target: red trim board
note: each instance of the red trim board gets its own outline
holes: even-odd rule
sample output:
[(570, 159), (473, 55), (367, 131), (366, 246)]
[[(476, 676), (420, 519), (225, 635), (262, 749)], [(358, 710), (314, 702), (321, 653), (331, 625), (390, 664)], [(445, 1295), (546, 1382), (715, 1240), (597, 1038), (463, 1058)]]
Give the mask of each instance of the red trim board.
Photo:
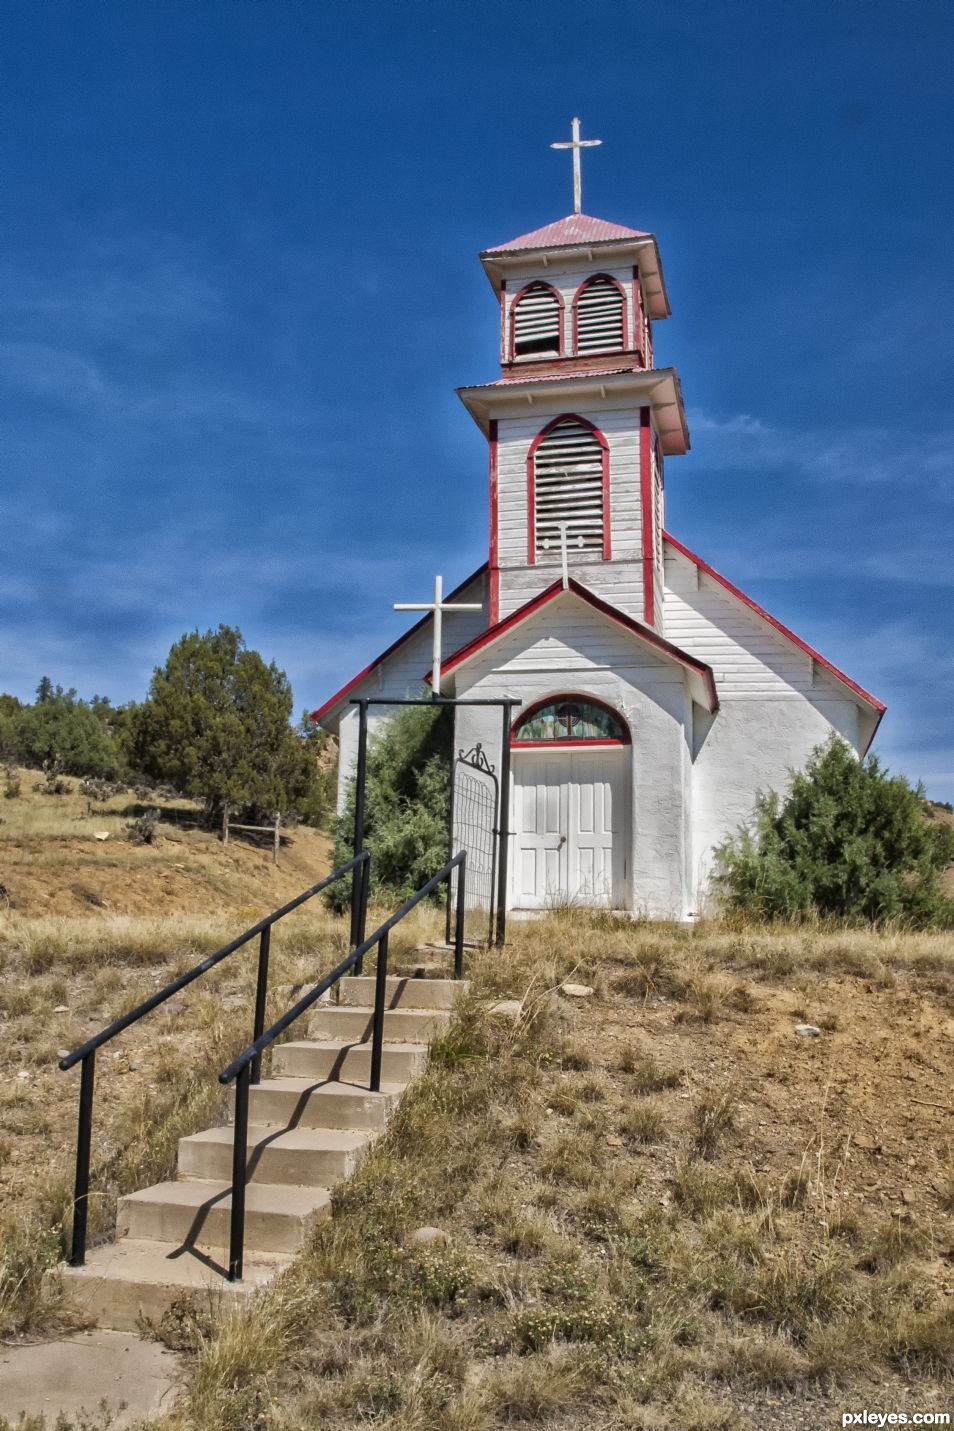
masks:
[(490, 509), (489, 566), (489, 598), (490, 608), (489, 617), (491, 626), (499, 619), (499, 546), (498, 521), (498, 419), (491, 419), (489, 426)]
[(639, 438), (641, 513), (641, 540), (643, 588), (643, 612), (646, 622), (654, 626), (656, 622), (653, 537), (652, 442), (651, 409), (645, 406), (640, 408), (640, 434)]

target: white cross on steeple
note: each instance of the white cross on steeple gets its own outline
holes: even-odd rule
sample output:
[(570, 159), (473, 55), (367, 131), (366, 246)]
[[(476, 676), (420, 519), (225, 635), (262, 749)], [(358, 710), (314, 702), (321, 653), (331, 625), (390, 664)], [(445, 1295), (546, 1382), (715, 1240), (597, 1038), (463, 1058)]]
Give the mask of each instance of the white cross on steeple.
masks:
[(440, 697), (442, 629), (442, 617), (444, 612), (467, 611), (479, 611), (483, 608), (480, 604), (466, 603), (452, 603), (443, 601), (442, 576), (438, 574), (435, 578), (434, 599), (433, 603), (402, 603), (394, 604), (394, 611), (424, 611), (433, 613), (432, 696)]
[(581, 163), (580, 150), (585, 147), (595, 147), (602, 144), (603, 140), (581, 140), (580, 135), (581, 120), (575, 116), (572, 120), (572, 141), (552, 143), (550, 147), (556, 149), (568, 149), (572, 150), (573, 166), (574, 212), (578, 214), (582, 212), (581, 205)]

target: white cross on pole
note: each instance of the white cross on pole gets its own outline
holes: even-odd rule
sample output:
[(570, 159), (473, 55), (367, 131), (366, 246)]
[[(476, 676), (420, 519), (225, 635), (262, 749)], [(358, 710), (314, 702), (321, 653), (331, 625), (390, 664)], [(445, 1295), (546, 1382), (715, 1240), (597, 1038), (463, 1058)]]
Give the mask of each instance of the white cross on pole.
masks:
[(442, 575), (435, 576), (434, 599), (433, 603), (394, 603), (394, 611), (424, 611), (433, 613), (432, 695), (436, 697), (440, 695), (442, 634), (442, 617), (444, 612), (469, 611), (482, 611), (482, 604), (466, 603), (452, 603), (443, 601), (442, 582)]
[[(560, 535), (562, 577), (562, 585), (564, 590), (568, 589), (569, 582), (568, 561), (568, 522), (557, 523)], [(542, 544), (545, 550), (549, 550), (551, 543), (551, 538), (545, 538)], [(578, 535), (576, 541), (577, 548), (582, 548), (584, 544), (582, 535)]]
[(574, 117), (571, 122), (572, 128), (572, 141), (552, 143), (550, 147), (556, 149), (568, 149), (572, 150), (573, 167), (574, 213), (581, 214), (581, 149), (585, 147), (595, 147), (601, 145), (603, 141), (598, 139), (585, 141), (580, 138), (580, 128), (581, 122), (578, 117)]

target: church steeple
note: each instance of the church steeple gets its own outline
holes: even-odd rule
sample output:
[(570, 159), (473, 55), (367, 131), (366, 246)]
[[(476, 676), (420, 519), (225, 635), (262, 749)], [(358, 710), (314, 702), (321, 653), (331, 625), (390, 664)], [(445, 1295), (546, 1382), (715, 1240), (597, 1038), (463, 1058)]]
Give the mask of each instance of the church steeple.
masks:
[(676, 370), (655, 368), (652, 322), (669, 317), (670, 309), (655, 235), (577, 212), (480, 254), (481, 262), (499, 300), (501, 377), (495, 383), (460, 390), (460, 396), (489, 439), (491, 512), (490, 570), (492, 618), (499, 619), (547, 587), (559, 572), (564, 547), (573, 576), (628, 615), (662, 631), (663, 456), (687, 451), (689, 438)]
[(501, 364), (505, 373), (515, 376), (523, 367), (535, 372), (588, 370), (612, 360), (635, 370), (653, 367), (653, 320), (668, 317), (670, 312), (655, 236), (580, 213), (569, 216), (482, 253), (480, 259), (499, 298), (501, 313)]

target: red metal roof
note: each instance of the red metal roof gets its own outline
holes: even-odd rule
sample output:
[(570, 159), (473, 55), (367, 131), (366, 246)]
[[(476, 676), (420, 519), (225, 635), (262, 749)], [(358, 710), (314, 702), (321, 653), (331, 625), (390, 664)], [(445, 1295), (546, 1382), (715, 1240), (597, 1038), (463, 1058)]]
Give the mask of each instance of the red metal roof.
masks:
[(584, 244), (609, 242), (622, 239), (652, 237), (647, 233), (582, 214), (573, 214), (533, 231), (517, 237), (506, 243), (486, 251), (487, 255), (525, 249), (536, 249)]

